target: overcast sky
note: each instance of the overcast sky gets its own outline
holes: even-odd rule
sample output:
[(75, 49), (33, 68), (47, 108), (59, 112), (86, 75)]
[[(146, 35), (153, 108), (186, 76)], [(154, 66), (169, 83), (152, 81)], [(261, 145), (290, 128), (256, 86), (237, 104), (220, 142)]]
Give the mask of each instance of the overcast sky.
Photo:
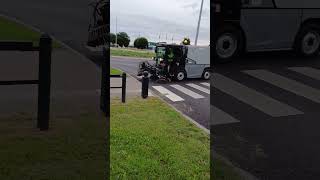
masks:
[[(111, 32), (116, 32), (116, 16), (118, 20), (118, 32), (122, 31), (127, 32), (133, 42), (136, 37), (141, 36), (147, 37), (149, 41), (153, 41), (158, 42), (160, 37), (160, 41), (164, 41), (171, 43), (173, 37), (173, 42), (180, 43), (184, 37), (189, 37), (191, 40), (191, 44), (194, 44), (201, 2), (201, 0), (110, 0), (111, 16), (110, 22)], [(204, 0), (204, 4), (202, 17), (199, 36), (198, 45), (209, 45), (210, 37), (210, 0)]]

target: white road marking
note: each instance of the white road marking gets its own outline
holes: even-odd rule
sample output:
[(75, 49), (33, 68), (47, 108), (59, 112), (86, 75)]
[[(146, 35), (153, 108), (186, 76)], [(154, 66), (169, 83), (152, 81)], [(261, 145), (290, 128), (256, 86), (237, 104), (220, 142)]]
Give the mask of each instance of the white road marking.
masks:
[(299, 73), (307, 76), (317, 80), (320, 80), (320, 70), (318, 69), (313, 68), (309, 67), (292, 67), (288, 68), (288, 69)]
[(210, 116), (210, 125), (218, 125), (225, 124), (236, 123), (241, 122), (230, 115), (226, 113), (220, 109), (212, 105), (210, 107), (211, 111)]
[(254, 77), (269, 83), (273, 85), (293, 93), (311, 100), (315, 102), (320, 103), (320, 91), (316, 89), (293, 80), (265, 70), (249, 70), (244, 72)]
[(185, 84), (187, 85), (198, 90), (208, 94), (210, 94), (210, 90), (206, 88), (200, 86), (192, 83), (188, 83), (190, 84)]
[(189, 96), (190, 96), (195, 99), (200, 99), (205, 97), (188, 89), (182, 86), (178, 85), (169, 85), (172, 87), (176, 89)]
[(210, 84), (208, 83), (200, 83), (205, 86), (210, 87)]
[(215, 73), (213, 76), (215, 82), (214, 87), (218, 89), (223, 92), (224, 92), (249, 105), (271, 116), (276, 117), (292, 115), (303, 114), (304, 113), (290, 106), (265, 95), (247, 87), (239, 83), (220, 74)]
[(161, 86), (151, 86), (163, 95), (169, 99), (174, 102), (183, 101), (184, 101), (184, 99), (174, 93), (167, 89)]

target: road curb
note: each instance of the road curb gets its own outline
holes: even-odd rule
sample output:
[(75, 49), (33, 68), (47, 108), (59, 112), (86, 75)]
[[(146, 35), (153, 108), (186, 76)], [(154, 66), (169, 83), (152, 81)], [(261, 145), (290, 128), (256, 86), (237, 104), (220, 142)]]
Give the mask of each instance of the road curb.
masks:
[[(232, 162), (212, 149), (212, 150), (210, 149), (211, 153), (212, 151), (213, 156), (218, 158), (224, 163), (231, 167), (238, 175), (242, 177), (246, 180), (259, 180), (255, 176), (248, 172), (240, 168), (233, 165)], [(195, 121), (190, 117), (186, 115), (182, 112), (180, 111), (172, 105), (171, 104), (166, 102), (162, 97), (155, 93), (153, 93), (154, 95), (155, 96), (159, 98), (162, 101), (168, 105), (176, 111), (181, 115), (201, 129), (206, 133), (210, 135), (210, 130), (209, 130), (201, 125)], [(213, 163), (214, 165), (214, 162)]]
[[(207, 134), (210, 135), (210, 130), (206, 128), (197, 122), (187, 115), (183, 113), (183, 112), (179, 110), (175, 107), (169, 103), (168, 103), (159, 95), (155, 93), (153, 93), (154, 95), (155, 96), (159, 98), (160, 99), (176, 111), (185, 118), (192, 123), (201, 129)], [(150, 88), (148, 89), (151, 91), (153, 91)]]

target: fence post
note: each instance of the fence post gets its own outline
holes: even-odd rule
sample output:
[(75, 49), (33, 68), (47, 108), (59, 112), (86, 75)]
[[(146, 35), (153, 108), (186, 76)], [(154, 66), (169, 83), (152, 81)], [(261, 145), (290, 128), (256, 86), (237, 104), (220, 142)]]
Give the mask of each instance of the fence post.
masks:
[(143, 72), (142, 83), (142, 90), (141, 95), (143, 99), (144, 97), (144, 99), (148, 97), (148, 90), (149, 86), (148, 88), (149, 84), (149, 76), (148, 78), (149, 73), (146, 71)]
[(51, 75), (51, 62), (52, 44), (52, 40), (49, 35), (45, 34), (44, 34), (40, 37), (39, 48), (39, 72), (38, 77), (39, 75), (38, 94), (38, 114), (37, 125), (40, 130), (47, 130), (49, 129), (50, 107), (50, 97)]
[(125, 71), (122, 75), (122, 103), (125, 103), (126, 101), (126, 75)]
[(110, 72), (109, 73), (110, 69), (108, 66), (107, 57), (108, 53), (106, 49), (107, 48), (103, 48), (103, 57), (101, 66), (102, 70), (101, 81), (101, 86), (100, 103), (100, 107), (101, 111), (105, 113), (106, 117), (108, 113), (108, 105), (107, 103), (108, 99), (107, 94), (108, 96), (108, 79)]

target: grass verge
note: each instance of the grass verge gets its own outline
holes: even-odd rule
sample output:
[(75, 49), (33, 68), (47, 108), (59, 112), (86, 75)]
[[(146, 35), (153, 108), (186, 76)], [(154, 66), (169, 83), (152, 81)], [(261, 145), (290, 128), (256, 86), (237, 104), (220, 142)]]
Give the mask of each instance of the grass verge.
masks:
[(146, 100), (137, 99), (129, 100), (126, 104), (122, 104), (118, 99), (111, 101), (111, 167), (111, 179), (205, 179), (209, 179), (210, 175), (210, 157), (209, 136), (185, 119), (182, 116), (160, 100), (156, 98), (150, 98)]
[[(39, 39), (41, 35), (41, 34), (30, 29), (22, 25), (11, 21), (4, 18), (0, 17), (0, 41), (29, 41), (33, 42), (34, 46), (38, 46), (39, 44)], [(60, 48), (62, 47), (58, 42), (54, 41), (53, 42), (53, 48)]]
[(114, 68), (111, 68), (110, 70), (110, 74), (113, 75), (121, 75), (122, 73), (122, 71), (118, 69)]
[(106, 135), (105, 128), (105, 123), (98, 114), (83, 113), (76, 117), (58, 117), (51, 120), (51, 129), (47, 132), (41, 132), (34, 127), (36, 122), (35, 118), (31, 118), (25, 114), (9, 118), (0, 118), (0, 152), (1, 156), (0, 167), (0, 179), (20, 180), (23, 179), (46, 179), (55, 180), (78, 179), (104, 179), (106, 172), (106, 150), (105, 139)]
[(154, 52), (145, 50), (131, 49), (115, 48), (111, 48), (110, 51), (111, 56), (122, 56), (127, 57), (144, 58), (150, 58), (150, 59), (155, 56), (155, 54)]

